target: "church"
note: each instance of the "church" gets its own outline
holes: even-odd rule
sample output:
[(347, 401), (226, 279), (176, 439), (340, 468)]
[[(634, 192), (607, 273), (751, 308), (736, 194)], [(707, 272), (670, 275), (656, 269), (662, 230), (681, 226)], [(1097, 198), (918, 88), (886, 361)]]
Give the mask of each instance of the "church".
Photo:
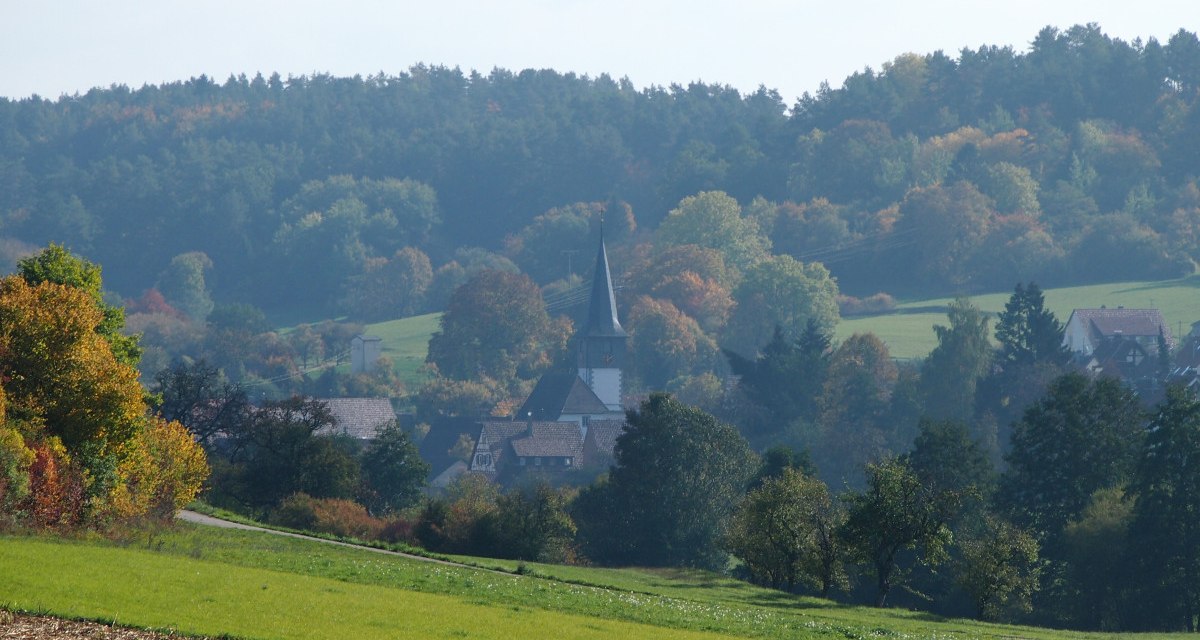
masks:
[[(555, 474), (583, 467), (606, 467), (611, 461), (616, 439), (626, 426), (622, 402), (622, 369), (626, 361), (628, 334), (620, 324), (605, 244), (602, 237), (596, 259), (585, 323), (575, 336), (576, 366), (574, 371), (551, 371), (542, 376), (528, 397), (510, 420), (473, 421), (467, 434), (476, 443), (470, 459), (440, 475), (455, 475), (468, 471), (503, 480), (531, 470), (546, 474)], [(436, 477), (433, 485), (441, 484)]]

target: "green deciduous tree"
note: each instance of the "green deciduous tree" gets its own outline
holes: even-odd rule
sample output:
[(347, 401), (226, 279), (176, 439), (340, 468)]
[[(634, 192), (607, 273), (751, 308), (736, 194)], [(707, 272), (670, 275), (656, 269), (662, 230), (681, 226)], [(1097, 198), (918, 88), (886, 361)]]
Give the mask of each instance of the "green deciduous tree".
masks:
[(1200, 611), (1200, 520), (1195, 516), (1200, 509), (1200, 476), (1194, 467), (1200, 452), (1200, 401), (1181, 388), (1172, 388), (1151, 422), (1132, 485), (1136, 500), (1130, 538), (1136, 541), (1137, 568), (1135, 581), (1141, 589), (1142, 606), (1147, 608), (1142, 623), (1157, 629), (1196, 631)]
[(987, 516), (981, 532), (967, 537), (958, 543), (961, 554), (955, 564), (956, 581), (967, 592), (975, 606), (977, 617), (986, 620), (998, 620), (1011, 613), (1028, 613), (1032, 608), (1032, 598), (1038, 587), (1040, 570), (1038, 542), (1033, 535), (995, 517)]
[(725, 544), (730, 553), (744, 562), (755, 580), (773, 587), (791, 591), (802, 585), (814, 588), (825, 598), (833, 587), (846, 585), (841, 542), (836, 533), (843, 516), (825, 484), (795, 469), (787, 468), (780, 476), (767, 478), (760, 487), (748, 494), (735, 511), (725, 538)]
[(957, 298), (948, 308), (949, 326), (934, 325), (938, 344), (926, 359), (921, 371), (921, 394), (926, 415), (936, 419), (968, 420), (974, 412), (976, 386), (979, 379), (989, 372), (992, 355), (991, 336), (988, 317), (966, 298)]
[(733, 294), (736, 306), (725, 330), (724, 346), (746, 357), (756, 355), (776, 326), (782, 327), (785, 337), (793, 340), (800, 337), (811, 318), (823, 333), (831, 333), (839, 319), (837, 301), (838, 285), (821, 263), (802, 263), (787, 255), (781, 255), (764, 260), (748, 270)]
[(657, 231), (657, 237), (663, 245), (674, 246), (691, 244), (715, 249), (721, 252), (727, 264), (743, 272), (768, 256), (771, 242), (763, 234), (754, 220), (742, 216), (741, 208), (735, 199), (721, 191), (706, 191), (682, 199), (677, 208), (670, 212)]
[(419, 455), (417, 448), (407, 433), (395, 422), (380, 430), (363, 452), (360, 460), (363, 485), (363, 503), (373, 513), (385, 513), (399, 511), (414, 505), (419, 501), (430, 467)]
[(342, 306), (352, 317), (369, 322), (392, 319), (414, 315), (424, 310), (426, 292), (433, 280), (433, 271), (428, 256), (415, 247), (404, 247), (389, 258), (371, 258), (365, 262), (360, 273), (350, 278), (347, 282), (345, 295), (342, 300)]
[(904, 580), (907, 568), (899, 566), (897, 556), (903, 550), (919, 550), (923, 562), (936, 565), (946, 559), (951, 536), (948, 526), (960, 507), (962, 498), (957, 492), (934, 489), (924, 484), (901, 459), (891, 458), (867, 466), (867, 487), (864, 491), (846, 493), (847, 518), (841, 533), (852, 556), (869, 567), (876, 580), (875, 606), (883, 607), (892, 588)]
[(214, 268), (211, 259), (203, 252), (194, 251), (175, 256), (165, 270), (159, 275), (156, 287), (171, 305), (195, 321), (203, 322), (212, 310), (214, 305), (205, 280), (205, 272)]
[(615, 451), (616, 462), (607, 482), (588, 489), (581, 495), (574, 511), (587, 556), (605, 564), (633, 564), (651, 566), (694, 566), (711, 568), (724, 566), (725, 556), (719, 545), (727, 519), (743, 494), (747, 482), (757, 466), (757, 458), (734, 428), (701, 411), (680, 403), (667, 394), (655, 393), (636, 411), (629, 412), (627, 430), (618, 438)]
[(495, 511), (484, 518), (480, 527), (481, 544), (487, 546), (496, 557), (545, 562), (564, 562), (574, 558), (572, 543), (577, 528), (567, 512), (569, 494), (563, 490), (553, 488), (541, 482), (531, 487), (515, 488), (497, 498)]
[(1001, 480), (999, 497), (1016, 524), (1056, 539), (1068, 521), (1077, 517), (1089, 503), (1094, 492), (1121, 484), (1129, 479), (1144, 435), (1142, 412), (1136, 395), (1114, 378), (1091, 379), (1073, 372), (1052, 381), (1045, 397), (1028, 408), (1020, 422), (1014, 428), (1011, 450), (1006, 457), (1008, 468)]

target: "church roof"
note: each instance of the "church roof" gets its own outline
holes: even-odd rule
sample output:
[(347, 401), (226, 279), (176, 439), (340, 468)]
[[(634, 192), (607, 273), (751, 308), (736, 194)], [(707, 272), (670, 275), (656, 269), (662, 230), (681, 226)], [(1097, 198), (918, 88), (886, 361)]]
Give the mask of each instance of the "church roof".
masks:
[(511, 443), (515, 455), (520, 458), (537, 457), (581, 458), (583, 449), (583, 440), (579, 426), (574, 423), (548, 422), (535, 422), (528, 426), (528, 432), (522, 437), (512, 438)]
[(628, 335), (619, 323), (615, 299), (605, 245), (601, 239), (595, 266), (586, 326), (583, 335), (591, 337), (624, 337)]
[(517, 417), (521, 419), (546, 420), (557, 420), (564, 414), (584, 415), (589, 414), (608, 413), (608, 409), (591, 388), (574, 372), (549, 372), (542, 376), (528, 398), (517, 412)]

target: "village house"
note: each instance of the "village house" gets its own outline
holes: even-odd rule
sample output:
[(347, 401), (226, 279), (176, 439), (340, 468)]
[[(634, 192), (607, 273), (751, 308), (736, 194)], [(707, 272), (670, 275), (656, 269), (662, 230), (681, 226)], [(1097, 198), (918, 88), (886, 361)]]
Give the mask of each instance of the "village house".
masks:
[(1175, 349), (1175, 340), (1159, 309), (1100, 308), (1096, 309), (1075, 309), (1068, 320), (1064, 333), (1064, 344), (1072, 353), (1077, 364), (1092, 375), (1105, 375), (1117, 377), (1146, 398), (1161, 391), (1165, 375), (1165, 365), (1159, 357), (1164, 348), (1168, 354)]

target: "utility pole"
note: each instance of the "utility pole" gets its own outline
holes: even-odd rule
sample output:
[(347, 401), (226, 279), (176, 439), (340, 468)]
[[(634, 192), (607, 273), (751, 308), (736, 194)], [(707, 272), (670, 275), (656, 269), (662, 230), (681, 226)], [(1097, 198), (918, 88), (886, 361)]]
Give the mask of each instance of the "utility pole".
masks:
[(567, 258), (568, 270), (568, 278), (573, 275), (572, 262), (572, 256), (579, 251), (575, 249), (566, 249), (561, 251), (561, 253), (565, 254)]

